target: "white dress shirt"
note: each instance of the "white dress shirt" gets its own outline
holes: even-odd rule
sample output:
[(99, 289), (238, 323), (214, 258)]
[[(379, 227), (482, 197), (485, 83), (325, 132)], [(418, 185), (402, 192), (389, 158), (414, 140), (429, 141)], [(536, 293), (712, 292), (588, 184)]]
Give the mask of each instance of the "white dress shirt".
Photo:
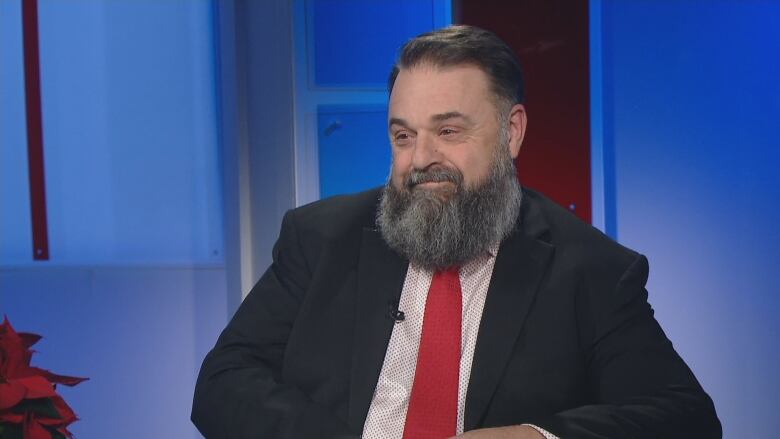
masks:
[[(387, 349), (383, 365), (364, 426), (362, 438), (367, 439), (402, 439), (407, 410), (414, 379), (426, 301), (433, 275), (433, 271), (409, 264), (398, 307), (404, 314), (404, 320), (395, 323)], [(456, 431), (460, 435), (464, 430), (464, 412), (466, 395), (479, 327), (499, 245), (494, 245), (488, 251), (461, 267), (460, 276), (462, 299), (462, 332)], [(556, 437), (536, 426), (531, 426), (548, 438)]]

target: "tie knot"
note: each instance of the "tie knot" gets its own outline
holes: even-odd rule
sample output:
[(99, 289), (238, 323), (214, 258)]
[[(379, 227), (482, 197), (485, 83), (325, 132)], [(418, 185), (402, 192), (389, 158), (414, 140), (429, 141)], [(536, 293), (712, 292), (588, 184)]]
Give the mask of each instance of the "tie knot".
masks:
[(435, 273), (444, 276), (455, 276), (459, 275), (460, 266), (452, 266), (445, 269), (440, 270)]
[(451, 267), (438, 271), (433, 274), (433, 278), (441, 280), (447, 282), (454, 282), (457, 280), (460, 284), (460, 267), (456, 266), (455, 267)]

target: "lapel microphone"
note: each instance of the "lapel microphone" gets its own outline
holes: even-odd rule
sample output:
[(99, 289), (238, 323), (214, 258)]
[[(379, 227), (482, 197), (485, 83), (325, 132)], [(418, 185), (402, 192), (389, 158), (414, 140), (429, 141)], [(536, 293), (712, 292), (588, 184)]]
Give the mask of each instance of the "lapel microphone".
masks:
[(388, 312), (387, 317), (395, 321), (395, 323), (399, 323), (405, 320), (405, 313), (397, 308), (399, 307), (398, 301), (393, 300), (388, 303)]

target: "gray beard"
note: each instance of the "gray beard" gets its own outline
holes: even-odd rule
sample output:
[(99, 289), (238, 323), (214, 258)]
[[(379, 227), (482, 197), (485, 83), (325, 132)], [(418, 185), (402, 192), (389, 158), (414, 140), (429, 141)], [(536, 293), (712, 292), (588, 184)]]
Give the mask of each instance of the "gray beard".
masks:
[[(439, 167), (423, 171), (415, 170), (411, 172), (401, 189), (395, 188), (390, 181), (385, 185), (377, 216), (377, 224), (385, 242), (394, 250), (416, 265), (433, 270), (440, 270), (466, 263), (498, 244), (512, 232), (520, 210), (522, 193), (511, 158), (505, 148), (498, 148), (490, 172), (485, 181), (472, 188), (464, 188), (462, 174), (454, 169)], [(456, 187), (442, 198), (442, 192), (432, 191), (415, 186), (420, 183), (432, 181), (452, 181)]]

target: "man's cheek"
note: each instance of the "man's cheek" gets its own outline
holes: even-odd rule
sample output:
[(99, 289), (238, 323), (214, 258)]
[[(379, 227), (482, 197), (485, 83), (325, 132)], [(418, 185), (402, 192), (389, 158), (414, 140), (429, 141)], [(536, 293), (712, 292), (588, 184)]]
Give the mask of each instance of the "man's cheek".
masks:
[(405, 187), (405, 182), (408, 174), (401, 173), (394, 170), (391, 176), (391, 183), (395, 189), (399, 190), (403, 190)]

